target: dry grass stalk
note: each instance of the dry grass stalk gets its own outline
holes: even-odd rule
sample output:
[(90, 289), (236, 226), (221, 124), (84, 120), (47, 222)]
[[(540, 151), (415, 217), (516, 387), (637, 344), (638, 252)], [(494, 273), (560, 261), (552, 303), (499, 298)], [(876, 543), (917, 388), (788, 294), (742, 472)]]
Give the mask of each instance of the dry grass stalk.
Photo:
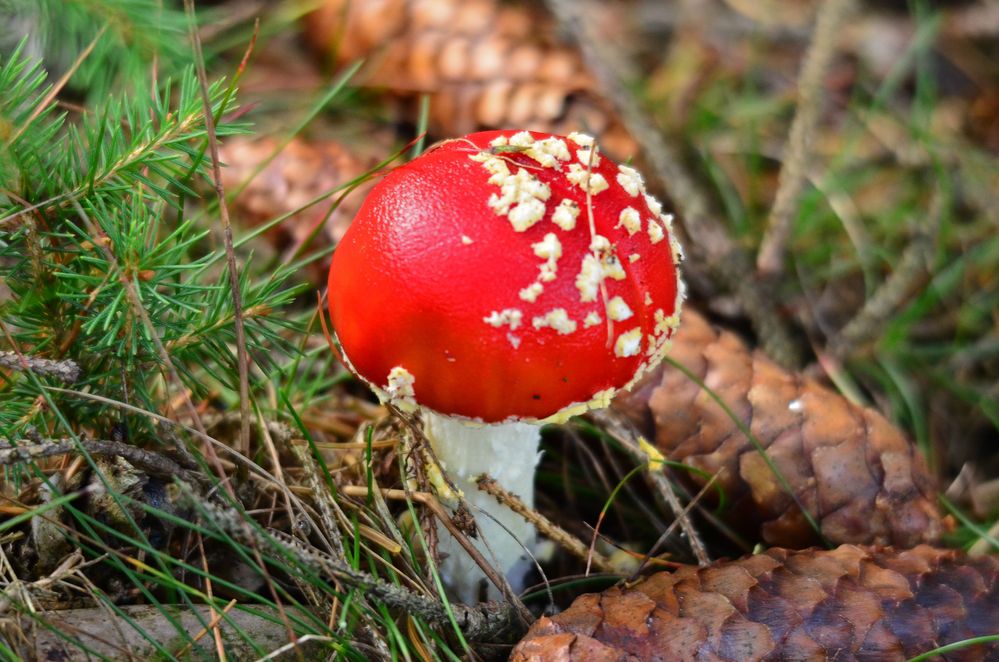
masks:
[(902, 254), (893, 271), (870, 297), (854, 316), (828, 343), (828, 350), (837, 360), (865, 351), (881, 337), (886, 326), (892, 317), (930, 278), (934, 247), (941, 216), (941, 195), (934, 195), (928, 215), (929, 221), (927, 229), (915, 236)]
[[(236, 262), (230, 218), (222, 180), (219, 144), (215, 127), (216, 121), (212, 107), (200, 36), (197, 28), (194, 0), (184, 0), (185, 11), (188, 17), (190, 37), (193, 45), (196, 71), (204, 106), (204, 119), (211, 159), (212, 177), (219, 206), (219, 215), (222, 225), (227, 267), (233, 303), (233, 316), (239, 380), (240, 426), (239, 449), (245, 455), (250, 455), (250, 426), (251, 422), (249, 400), (249, 355), (247, 351), (239, 272)], [(237, 80), (254, 48), (259, 27), (258, 22), (236, 76)]]

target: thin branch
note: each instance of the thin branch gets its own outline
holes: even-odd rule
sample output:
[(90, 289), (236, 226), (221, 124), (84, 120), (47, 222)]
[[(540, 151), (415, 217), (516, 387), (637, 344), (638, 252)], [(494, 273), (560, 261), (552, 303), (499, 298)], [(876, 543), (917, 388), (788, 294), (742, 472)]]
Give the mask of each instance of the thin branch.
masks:
[(185, 476), (197, 476), (197, 472), (185, 470), (180, 464), (158, 452), (146, 450), (129, 444), (110, 440), (81, 439), (78, 445), (72, 438), (35, 440), (29, 439), (8, 440), (0, 437), (0, 466), (7, 466), (18, 463), (25, 463), (41, 458), (74, 453), (81, 447), (91, 454), (114, 457), (120, 457), (149, 473), (162, 477)]
[[(677, 527), (684, 519), (688, 518), (691, 511), (700, 504), (705, 494), (715, 486), (719, 474), (715, 473), (698, 492), (694, 497), (690, 499), (683, 511), (683, 517), (675, 519), (662, 533), (657, 540), (649, 549), (644, 556), (640, 565), (634, 571), (628, 581), (633, 581), (638, 578), (660, 549), (674, 532)], [(659, 474), (665, 481), (665, 475)], [(702, 568), (705, 564), (701, 563)]]
[(916, 291), (926, 283), (930, 276), (929, 265), (932, 253), (932, 241), (928, 235), (920, 235), (913, 240), (903, 253), (894, 270), (866, 302), (857, 314), (828, 342), (828, 350), (835, 357), (841, 359), (866, 349), (881, 336), (887, 323)]
[[(683, 507), (673, 489), (669, 480), (663, 472), (650, 470), (646, 472), (658, 494), (666, 501), (687, 538), (692, 551), (700, 566), (710, 565), (711, 561), (706, 548), (689, 516), (688, 510)], [(636, 442), (637, 434), (621, 417), (608, 410), (596, 410), (589, 414), (600, 423), (606, 433), (611, 435), (634, 459), (649, 465), (651, 459), (646, 451)]]
[(499, 503), (505, 506), (522, 517), (537, 528), (539, 532), (551, 539), (572, 554), (584, 562), (590, 564), (601, 572), (612, 574), (619, 572), (606, 557), (598, 552), (590, 550), (582, 541), (547, 518), (536, 510), (527, 507), (519, 497), (506, 490), (487, 474), (483, 474), (477, 481), (478, 488), (496, 498)]
[(307, 484), (314, 493), (314, 501), (318, 511), (320, 521), (323, 525), (323, 542), (328, 543), (331, 552), (338, 557), (344, 557), (345, 553), (343, 540), (337, 521), (342, 521), (347, 519), (334, 496), (321, 478), (314, 459), (308, 447), (289, 443), (284, 444), (295, 456), (299, 463), (302, 470)]
[[(240, 451), (248, 456), (250, 452), (250, 426), (249, 377), (248, 373), (249, 357), (247, 349), (238, 271), (233, 244), (231, 223), (222, 181), (218, 142), (200, 36), (198, 32), (193, 0), (185, 0), (184, 5), (189, 21), (190, 34), (194, 49), (196, 71), (204, 106), (204, 120), (211, 155), (213, 183), (219, 204), (220, 219), (223, 227), (223, 237), (233, 301), (234, 320), (239, 376), (240, 412)], [(243, 60), (244, 65), (254, 45), (259, 27), (258, 22)]]
[(37, 374), (55, 377), (64, 383), (71, 384), (78, 380), (81, 374), (81, 369), (77, 363), (69, 359), (58, 361), (27, 356), (14, 351), (0, 351), (0, 367), (23, 371), (31, 371)]
[[(231, 456), (234, 463), (244, 465), (248, 471), (255, 473), (263, 479), (270, 483), (279, 484), (274, 476), (249, 458), (243, 455), (229, 445), (213, 437), (204, 431), (204, 427), (193, 427), (154, 412), (117, 400), (93, 393), (50, 386), (46, 386), (44, 390), (52, 392), (101, 403), (145, 417), (160, 426), (169, 426), (178, 428), (194, 436), (204, 443), (211, 450), (204, 452), (206, 456), (214, 457), (215, 461), (219, 462), (215, 448)], [(222, 479), (227, 485), (227, 490), (231, 490), (228, 479), (223, 475)], [(202, 422), (199, 416), (198, 423)], [(220, 470), (225, 470), (219, 465)]]
[(782, 273), (789, 239), (801, 192), (806, 181), (810, 152), (809, 148), (820, 114), (823, 97), (823, 80), (833, 59), (842, 26), (855, 7), (855, 0), (827, 0), (820, 5), (812, 40), (805, 57), (798, 83), (799, 94), (798, 107), (792, 123), (779, 177), (778, 188), (766, 231), (757, 254), (757, 270), (767, 278), (776, 278)]

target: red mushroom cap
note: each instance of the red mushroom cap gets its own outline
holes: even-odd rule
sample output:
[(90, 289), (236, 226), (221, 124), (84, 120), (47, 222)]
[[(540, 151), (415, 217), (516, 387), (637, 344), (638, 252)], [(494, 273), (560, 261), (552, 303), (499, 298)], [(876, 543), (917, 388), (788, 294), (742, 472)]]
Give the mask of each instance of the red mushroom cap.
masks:
[(590, 137), (574, 133), (566, 137), (527, 131), (488, 131), (448, 141), (390, 173), (371, 191), (335, 252), (329, 278), (329, 301), (335, 337), (350, 368), (388, 398), (414, 402), (442, 413), (488, 422), (543, 419), (605, 405), (617, 390), (634, 382), (647, 368), (661, 360), (677, 322), (683, 289), (676, 272), (681, 253), (658, 202), (646, 193), (639, 173), (614, 163), (596, 149)]

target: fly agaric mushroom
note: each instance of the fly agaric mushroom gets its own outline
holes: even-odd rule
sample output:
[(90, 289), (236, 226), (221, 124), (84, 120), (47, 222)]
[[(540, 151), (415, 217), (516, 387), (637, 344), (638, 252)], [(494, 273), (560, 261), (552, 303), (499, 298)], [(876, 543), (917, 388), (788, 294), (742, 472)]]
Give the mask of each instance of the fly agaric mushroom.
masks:
[[(531, 508), (541, 422), (556, 422), (608, 404), (618, 390), (626, 388), (662, 359), (678, 321), (683, 288), (676, 271), (682, 254), (659, 203), (645, 191), (641, 174), (602, 155), (591, 137), (574, 133), (565, 137), (529, 131), (487, 131), (447, 141), (385, 176), (370, 192), (334, 254), (329, 279), (329, 300), (335, 338), (346, 365), (382, 398), (406, 409), (421, 408), (427, 435), (441, 465), (472, 506), (490, 514), (476, 519), (480, 538), (500, 571), (509, 574), (534, 535), (531, 525), (475, 487), (475, 480), (485, 472)], [(442, 573), (458, 599), (474, 602), (482, 574), (464, 551), (445, 535)]]

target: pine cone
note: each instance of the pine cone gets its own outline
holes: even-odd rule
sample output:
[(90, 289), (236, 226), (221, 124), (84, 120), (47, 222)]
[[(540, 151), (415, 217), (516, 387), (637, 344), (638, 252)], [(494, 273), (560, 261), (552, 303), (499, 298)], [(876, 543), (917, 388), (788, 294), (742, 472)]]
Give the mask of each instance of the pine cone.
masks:
[[(895, 427), (876, 411), (855, 405), (814, 381), (786, 371), (758, 351), (750, 351), (735, 334), (715, 330), (704, 317), (688, 307), (669, 356), (695, 374), (728, 405), (767, 450), (768, 456), (788, 481), (795, 498), (786, 493), (763, 458), (730, 417), (706, 392), (679, 370), (665, 364), (631, 392), (616, 399), (614, 407), (633, 421), (668, 458), (714, 474), (734, 505), (729, 512), (731, 523), (745, 531), (757, 526), (767, 544), (801, 548), (820, 541), (798, 507), (799, 503), (817, 520), (823, 536), (832, 544), (853, 543), (910, 546), (938, 539), (944, 527), (935, 502), (935, 488), (922, 457)], [(691, 474), (692, 480), (701, 485), (706, 480)]]
[[(924, 545), (908, 551), (845, 545), (833, 550), (793, 551), (775, 548), (761, 554), (702, 568), (687, 566), (674, 573), (656, 573), (632, 588), (612, 588), (600, 594), (581, 595), (563, 614), (538, 620), (514, 650), (510, 660), (520, 662), (549, 660), (598, 662), (652, 660), (709, 660), (742, 662), (760, 660), (855, 660), (900, 661), (949, 643), (999, 632), (999, 561), (994, 557), (968, 558), (956, 551), (935, 549)], [(944, 657), (949, 660), (999, 660), (999, 642), (963, 648)]]
[[(367, 171), (374, 163), (358, 156), (357, 151), (332, 140), (308, 142), (295, 138), (283, 148), (238, 194), (233, 205), (235, 221), (248, 226), (256, 226), (299, 209), (315, 198), (347, 183)], [(275, 154), (279, 143), (271, 138), (233, 138), (222, 144), (220, 156), (226, 166), (222, 171), (223, 184), (227, 191), (235, 191), (268, 158)], [(340, 196), (336, 194), (327, 200), (294, 214), (271, 230), (267, 236), (279, 249), (294, 245), (306, 239), (324, 219), (331, 204)], [(342, 236), (373, 182), (367, 182), (349, 194), (331, 214), (323, 230), (326, 239), (335, 243)]]
[(313, 47), (332, 56), (334, 63), (342, 64), (364, 57), (368, 62), (361, 80), (370, 86), (388, 89), (400, 97), (413, 99), (422, 93), (430, 93), (430, 130), (441, 136), (463, 135), (478, 129), (515, 127), (560, 133), (578, 130), (598, 135), (602, 148), (619, 161), (634, 156), (637, 148), (597, 90), (577, 50), (557, 42), (551, 20), (537, 5), (504, 3), (489, 0), (326, 0), (306, 21), (306, 34)]

